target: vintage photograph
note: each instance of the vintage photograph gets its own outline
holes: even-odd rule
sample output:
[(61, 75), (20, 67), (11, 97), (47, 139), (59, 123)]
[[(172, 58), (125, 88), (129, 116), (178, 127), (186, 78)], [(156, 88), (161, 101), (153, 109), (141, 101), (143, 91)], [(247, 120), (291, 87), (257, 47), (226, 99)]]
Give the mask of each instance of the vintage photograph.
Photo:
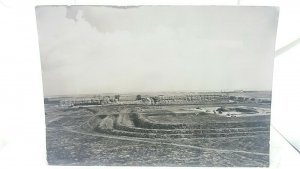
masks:
[(46, 131), (47, 160), (49, 165), (99, 166), (155, 166), (220, 167), (269, 167), (270, 118), (271, 114), (273, 63), (279, 8), (271, 7), (205, 6), (37, 6), (36, 11), (44, 95), (45, 119)]

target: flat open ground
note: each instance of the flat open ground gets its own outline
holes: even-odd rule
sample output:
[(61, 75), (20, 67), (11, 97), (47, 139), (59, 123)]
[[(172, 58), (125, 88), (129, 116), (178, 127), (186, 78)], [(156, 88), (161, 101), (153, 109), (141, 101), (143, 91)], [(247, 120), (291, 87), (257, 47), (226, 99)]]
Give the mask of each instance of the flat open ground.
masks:
[[(259, 167), (268, 166), (269, 160), (269, 125), (270, 115), (261, 113), (257, 114), (251, 114), (243, 116), (227, 116), (223, 114), (213, 113), (211, 110), (219, 105), (202, 106), (196, 105), (172, 105), (158, 106), (152, 105), (148, 106), (144, 105), (114, 105), (87, 107), (61, 108), (54, 104), (45, 105), (46, 113), (47, 135), (47, 156), (49, 164), (56, 165), (101, 165), (152, 166), (241, 166), (245, 167), (250, 166)], [(258, 110), (267, 111), (270, 106), (263, 105), (241, 105), (243, 106), (253, 107)], [(239, 107), (240, 105), (231, 105), (231, 107)]]

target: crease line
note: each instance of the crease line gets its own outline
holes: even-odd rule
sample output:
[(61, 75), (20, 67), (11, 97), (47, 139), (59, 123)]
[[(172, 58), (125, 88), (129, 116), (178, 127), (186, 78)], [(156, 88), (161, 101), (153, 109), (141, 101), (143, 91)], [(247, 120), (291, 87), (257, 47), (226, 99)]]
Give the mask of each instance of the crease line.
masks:
[(298, 148), (294, 146), (281, 132), (272, 124), (271, 123), (272, 128), (283, 138), (284, 138), (284, 139), (288, 144), (292, 146), (292, 148), (294, 148), (300, 155), (300, 150), (296, 149)]
[(277, 57), (281, 55), (286, 52), (292, 48), (296, 46), (300, 43), (300, 38), (299, 38), (295, 40), (286, 45), (275, 51), (275, 57)]

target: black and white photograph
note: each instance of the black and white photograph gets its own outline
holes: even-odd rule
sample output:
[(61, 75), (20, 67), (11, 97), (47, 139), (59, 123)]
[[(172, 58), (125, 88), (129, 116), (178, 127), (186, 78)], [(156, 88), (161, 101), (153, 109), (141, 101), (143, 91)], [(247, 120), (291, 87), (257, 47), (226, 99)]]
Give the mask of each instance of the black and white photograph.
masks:
[(36, 6), (36, 16), (43, 84), (46, 134), (47, 161), (49, 165), (78, 166), (169, 166), (202, 167), (269, 167), (270, 131), (274, 53), (279, 9), (275, 7), (251, 6)]

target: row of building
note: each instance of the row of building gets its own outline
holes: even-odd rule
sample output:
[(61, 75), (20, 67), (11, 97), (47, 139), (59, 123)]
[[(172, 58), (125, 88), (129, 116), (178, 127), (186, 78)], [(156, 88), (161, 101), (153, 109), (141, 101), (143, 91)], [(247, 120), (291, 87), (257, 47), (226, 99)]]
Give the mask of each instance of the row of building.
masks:
[[(260, 99), (244, 97), (238, 97), (234, 96), (222, 95), (210, 94), (212, 95), (183, 95), (169, 96), (171, 95), (166, 96), (162, 95), (154, 96), (143, 96), (137, 95), (140, 97), (133, 97), (130, 99), (122, 99), (122, 96), (108, 96), (94, 97), (86, 98), (88, 97), (76, 98), (67, 98), (59, 100), (54, 103), (59, 102), (59, 105), (72, 107), (73, 106), (79, 106), (102, 105), (129, 105), (134, 104), (153, 105), (157, 105), (180, 104), (192, 104), (215, 103), (271, 103), (271, 99)], [(49, 104), (52, 102), (48, 100)]]

